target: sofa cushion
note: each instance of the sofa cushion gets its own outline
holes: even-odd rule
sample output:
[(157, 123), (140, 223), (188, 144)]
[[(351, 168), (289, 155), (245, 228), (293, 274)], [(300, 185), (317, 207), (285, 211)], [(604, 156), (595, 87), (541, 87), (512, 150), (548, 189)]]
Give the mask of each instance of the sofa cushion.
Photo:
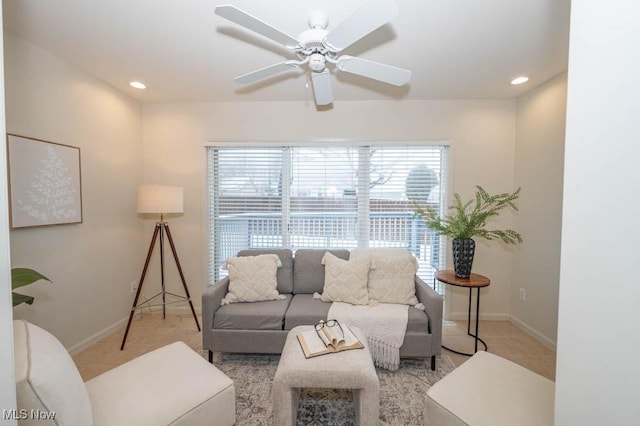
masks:
[(23, 320), (15, 320), (13, 324), (15, 372), (17, 408), (29, 413), (33, 410), (45, 413), (55, 413), (55, 422), (33, 422), (41, 424), (93, 425), (93, 417), (90, 399), (84, 383), (70, 355), (57, 338), (43, 329)]
[(277, 289), (279, 293), (292, 293), (293, 289), (293, 255), (291, 250), (287, 249), (252, 249), (248, 250), (243, 250), (237, 253), (237, 257), (248, 256), (256, 256), (262, 254), (277, 254), (282, 264), (277, 273)]
[(224, 305), (237, 302), (252, 302), (284, 299), (284, 296), (279, 294), (277, 290), (277, 271), (282, 265), (278, 256), (274, 254), (263, 254), (255, 256), (231, 257), (224, 263), (229, 272), (229, 282), (228, 291), (221, 303)]
[(414, 278), (418, 268), (418, 263), (416, 259), (408, 250), (401, 248), (370, 248), (366, 249), (353, 249), (349, 259), (371, 259), (371, 268), (368, 275), (368, 291), (371, 299), (380, 303), (387, 303), (417, 305), (418, 301), (415, 292), (415, 283)]
[(325, 302), (343, 302), (358, 305), (366, 305), (369, 301), (369, 294), (367, 288), (368, 273), (370, 266), (370, 259), (366, 258), (350, 260), (348, 261), (337, 257), (330, 253), (326, 253), (322, 261), (325, 266), (325, 280), (321, 300)]
[(329, 252), (342, 259), (349, 260), (349, 251), (342, 249), (329, 250), (321, 249), (300, 249), (295, 252), (293, 275), (293, 290), (294, 294), (306, 293), (311, 294), (315, 292), (322, 293), (325, 279), (325, 267), (321, 262), (325, 253)]
[[(317, 323), (321, 319), (326, 320), (331, 303), (322, 302), (320, 299), (314, 299), (312, 294), (295, 294), (285, 315), (285, 329), (289, 330), (298, 325), (308, 325)], [(427, 333), (429, 325), (429, 319), (425, 311), (409, 306), (408, 315), (407, 332), (423, 333)]]
[(306, 325), (315, 324), (321, 320), (326, 320), (331, 303), (325, 303), (318, 299), (314, 299), (312, 294), (296, 294), (293, 297), (285, 316), (285, 329), (288, 330), (300, 325)]
[(213, 327), (217, 329), (258, 330), (283, 330), (285, 314), (292, 298), (292, 294), (287, 294), (283, 300), (263, 301), (248, 303), (235, 303), (222, 306), (214, 313), (214, 322)]

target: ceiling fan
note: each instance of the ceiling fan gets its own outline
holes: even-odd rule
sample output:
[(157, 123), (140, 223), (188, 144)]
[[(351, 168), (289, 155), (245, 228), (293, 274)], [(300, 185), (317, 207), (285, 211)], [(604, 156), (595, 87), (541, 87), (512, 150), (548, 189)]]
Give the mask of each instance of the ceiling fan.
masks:
[(237, 77), (233, 80), (241, 84), (249, 84), (273, 76), (291, 69), (307, 65), (309, 69), (317, 105), (327, 105), (333, 103), (333, 93), (330, 73), (328, 67), (331, 63), (337, 70), (365, 77), (400, 87), (410, 81), (411, 71), (378, 62), (340, 54), (346, 48), (388, 22), (399, 13), (394, 0), (365, 0), (355, 11), (331, 31), (327, 31), (328, 19), (325, 13), (316, 11), (309, 14), (308, 24), (310, 28), (294, 38), (267, 23), (232, 5), (218, 5), (214, 12), (220, 16), (270, 39), (282, 45), (296, 54), (299, 60), (288, 60), (271, 65)]

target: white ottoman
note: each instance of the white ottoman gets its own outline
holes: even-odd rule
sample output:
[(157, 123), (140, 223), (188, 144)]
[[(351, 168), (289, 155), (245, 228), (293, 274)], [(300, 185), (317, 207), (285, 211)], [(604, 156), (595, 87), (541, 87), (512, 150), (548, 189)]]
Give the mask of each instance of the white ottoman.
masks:
[(89, 396), (94, 419), (94, 426), (129, 425), (206, 425), (211, 424), (228, 426), (235, 424), (235, 388), (231, 379), (182, 342), (175, 342), (145, 354), (100, 375), (85, 383)]
[(434, 426), (486, 425), (491, 426), (536, 426), (553, 425), (554, 413), (555, 383), (512, 362), (484, 351), (479, 351), (463, 364), (434, 385), (428, 390), (424, 414), (425, 425)]
[(314, 326), (299, 326), (292, 329), (288, 334), (274, 379), (273, 385), (274, 403), (274, 424), (280, 426), (295, 425), (297, 414), (297, 407), (301, 388), (353, 389), (356, 410), (356, 420), (358, 425), (378, 425), (379, 419), (379, 383), (376, 371), (364, 336), (358, 328), (350, 327), (361, 342), (365, 345), (364, 349), (350, 350), (306, 359), (301, 348), (296, 336), (299, 332), (311, 329)]

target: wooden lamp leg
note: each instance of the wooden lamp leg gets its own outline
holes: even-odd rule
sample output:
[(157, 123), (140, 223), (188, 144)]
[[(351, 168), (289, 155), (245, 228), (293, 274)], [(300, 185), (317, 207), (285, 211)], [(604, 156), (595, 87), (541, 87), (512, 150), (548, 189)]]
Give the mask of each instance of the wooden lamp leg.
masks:
[(169, 227), (168, 223), (159, 221), (156, 225), (149, 248), (144, 266), (129, 317), (120, 349), (123, 351), (135, 311), (138, 307), (138, 302), (154, 248), (159, 236), (160, 244), (161, 289), (163, 317), (166, 318), (166, 294), (164, 274), (164, 235), (166, 234), (168, 240), (171, 248), (186, 296), (185, 298), (188, 302), (198, 330), (201, 331), (200, 325), (195, 311), (177, 253)]
[(160, 224), (156, 224), (156, 225), (143, 269), (139, 283), (134, 300), (129, 317), (125, 332), (121, 345), (121, 351), (124, 348), (128, 334), (135, 311), (137, 308), (137, 303), (141, 292), (148, 268), (153, 251), (160, 229)]
[(197, 326), (198, 331), (202, 331), (201, 330), (199, 323), (190, 295), (186, 282), (177, 253), (170, 230), (168, 224), (165, 225), (166, 233), (167, 237), (171, 247), (174, 259), (176, 263), (179, 274), (185, 291), (187, 299), (189, 303), (191, 311)]

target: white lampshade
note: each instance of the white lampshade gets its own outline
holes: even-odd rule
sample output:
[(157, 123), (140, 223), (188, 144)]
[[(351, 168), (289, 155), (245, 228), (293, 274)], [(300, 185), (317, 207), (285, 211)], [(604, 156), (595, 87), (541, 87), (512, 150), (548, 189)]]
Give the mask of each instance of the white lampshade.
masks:
[(176, 186), (154, 185), (143, 185), (139, 187), (137, 202), (137, 213), (159, 214), (184, 213), (183, 202), (183, 188)]

